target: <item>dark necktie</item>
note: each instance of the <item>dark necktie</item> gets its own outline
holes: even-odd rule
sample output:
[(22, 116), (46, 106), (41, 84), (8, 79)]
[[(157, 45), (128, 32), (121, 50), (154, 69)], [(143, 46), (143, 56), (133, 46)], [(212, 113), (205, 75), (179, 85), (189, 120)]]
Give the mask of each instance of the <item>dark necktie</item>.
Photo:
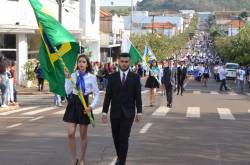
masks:
[(126, 80), (126, 76), (124, 72), (123, 74), (122, 81), (122, 85), (124, 85)]

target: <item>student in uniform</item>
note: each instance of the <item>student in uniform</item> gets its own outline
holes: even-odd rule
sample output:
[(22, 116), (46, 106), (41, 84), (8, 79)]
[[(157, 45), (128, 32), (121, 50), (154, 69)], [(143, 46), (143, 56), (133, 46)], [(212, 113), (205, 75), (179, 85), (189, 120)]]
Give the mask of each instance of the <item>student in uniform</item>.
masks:
[(134, 121), (139, 122), (142, 117), (142, 107), (141, 90), (140, 77), (135, 73), (131, 72), (129, 68), (130, 60), (130, 55), (127, 53), (122, 53), (119, 57), (119, 63), (120, 71), (114, 73), (110, 75), (108, 80), (108, 84), (103, 105), (103, 109), (102, 122), (107, 124), (107, 112), (108, 114), (110, 104), (111, 104), (110, 113), (110, 117), (112, 133), (113, 140), (117, 156), (116, 160), (115, 165), (125, 165), (126, 163), (127, 156), (129, 144), (129, 138), (132, 126)]
[(149, 101), (150, 105), (149, 106), (153, 107), (155, 102), (155, 96), (156, 88), (159, 88), (160, 85), (158, 81), (159, 76), (160, 72), (160, 69), (158, 68), (157, 61), (153, 60), (150, 66), (149, 76), (146, 81), (145, 86), (145, 87), (150, 89), (149, 96)]
[[(99, 91), (97, 83), (96, 76), (92, 74), (92, 70), (90, 61), (86, 55), (80, 55), (77, 60), (77, 68), (75, 72), (70, 75), (65, 69), (65, 74), (66, 78), (65, 83), (65, 88), (67, 95), (72, 94), (68, 104), (64, 115), (63, 120), (69, 124), (67, 124), (68, 138), (68, 142), (71, 155), (71, 160), (70, 165), (74, 165), (78, 163), (76, 149), (75, 134), (78, 123), (80, 127), (80, 157), (79, 159), (80, 165), (85, 165), (84, 160), (85, 162), (85, 156), (87, 145), (87, 132), (90, 121), (85, 111), (92, 111), (95, 107), (99, 99)], [(69, 80), (70, 76), (78, 88), (83, 94), (87, 104), (87, 109), (85, 110), (80, 100), (76, 90), (73, 87), (73, 86)], [(94, 94), (94, 98), (90, 104), (87, 96), (92, 93)]]

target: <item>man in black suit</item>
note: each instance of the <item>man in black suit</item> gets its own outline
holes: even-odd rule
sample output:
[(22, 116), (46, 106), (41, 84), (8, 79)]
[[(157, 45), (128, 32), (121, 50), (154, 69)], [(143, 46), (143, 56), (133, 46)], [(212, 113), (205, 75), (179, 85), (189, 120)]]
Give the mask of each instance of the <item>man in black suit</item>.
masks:
[(167, 106), (168, 108), (172, 108), (172, 104), (173, 96), (172, 98), (173, 93), (172, 90), (173, 92), (173, 87), (175, 84), (175, 78), (173, 72), (172, 74), (171, 65), (171, 61), (165, 61), (164, 59), (163, 64), (164, 65), (163, 72), (163, 76), (161, 80), (163, 85), (165, 86), (166, 93), (167, 99)]
[(184, 86), (184, 82), (186, 78), (186, 75), (187, 69), (185, 65), (185, 61), (181, 61), (183, 62), (180, 62), (180, 65), (177, 69), (177, 95), (179, 95), (180, 88), (181, 90), (181, 96), (182, 96), (184, 89), (183, 84)]
[[(128, 149), (128, 143), (131, 129), (134, 119), (137, 122), (141, 121), (142, 109), (141, 88), (140, 79), (138, 75), (130, 71), (129, 72), (130, 57), (128, 53), (122, 53), (119, 58), (119, 63), (120, 71), (117, 72), (110, 75), (108, 81), (108, 85), (106, 91), (103, 107), (103, 114), (102, 119), (103, 123), (107, 123), (107, 115), (109, 107), (111, 101), (111, 110), (110, 115), (112, 134), (115, 147), (117, 155), (116, 165), (125, 165)], [(135, 110), (135, 105), (137, 110)]]

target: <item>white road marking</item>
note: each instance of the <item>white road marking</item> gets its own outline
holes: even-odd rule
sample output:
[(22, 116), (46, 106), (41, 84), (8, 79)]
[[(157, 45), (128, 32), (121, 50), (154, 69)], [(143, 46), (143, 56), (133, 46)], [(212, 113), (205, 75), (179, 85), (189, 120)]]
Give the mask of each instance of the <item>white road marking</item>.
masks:
[(33, 107), (28, 107), (15, 110), (13, 110), (5, 112), (0, 113), (0, 116), (5, 116), (15, 113), (26, 111), (33, 109), (35, 109), (39, 107), (37, 106)]
[(193, 91), (193, 94), (201, 94), (201, 92), (199, 91)]
[(219, 93), (216, 91), (211, 91), (210, 94), (214, 95), (218, 95)]
[(59, 108), (56, 106), (52, 106), (54, 107), (48, 107), (37, 110), (36, 110), (29, 112), (21, 114), (22, 115), (34, 115), (44, 112), (50, 111)]
[(0, 119), (29, 119), (34, 117), (17, 117), (13, 116), (15, 117), (0, 117)]
[(150, 90), (145, 90), (140, 93), (144, 94), (150, 92), (148, 91)]
[(156, 109), (152, 115), (155, 116), (166, 116), (166, 114), (171, 110), (165, 106), (160, 106), (157, 110)]
[(12, 128), (14, 128), (22, 125), (22, 123), (16, 123), (18, 124), (13, 124), (9, 126), (6, 127), (7, 129)]
[(111, 163), (109, 164), (111, 165), (115, 165), (117, 157), (114, 157)]
[(227, 93), (232, 96), (237, 96), (239, 94), (232, 92)]
[(200, 107), (188, 107), (186, 117), (193, 118), (200, 118)]
[(45, 118), (43, 117), (45, 116), (38, 116), (38, 117), (28, 120), (31, 121), (35, 121), (41, 119)]
[(152, 123), (148, 123), (138, 132), (141, 134), (145, 134), (149, 129), (152, 125)]
[(63, 110), (61, 110), (57, 112), (56, 112), (52, 114), (59, 115), (63, 115), (65, 113), (65, 109)]
[(93, 110), (93, 114), (97, 115), (101, 113), (102, 113), (102, 108), (104, 107), (99, 107)]
[(221, 119), (231, 120), (235, 120), (235, 119), (230, 110), (226, 108), (217, 108), (219, 114)]

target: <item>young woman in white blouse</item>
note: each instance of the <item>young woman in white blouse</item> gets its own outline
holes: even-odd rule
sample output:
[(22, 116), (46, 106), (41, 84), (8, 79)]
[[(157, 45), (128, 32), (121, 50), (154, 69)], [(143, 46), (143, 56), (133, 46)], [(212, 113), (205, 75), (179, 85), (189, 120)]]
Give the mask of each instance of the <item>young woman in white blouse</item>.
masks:
[[(71, 154), (71, 160), (70, 165), (78, 164), (76, 149), (75, 134), (78, 123), (80, 127), (80, 157), (79, 159), (80, 165), (84, 165), (85, 155), (86, 150), (87, 146), (87, 131), (90, 121), (88, 117), (80, 100), (77, 93), (69, 79), (69, 73), (65, 69), (65, 77), (66, 75), (65, 86), (66, 94), (71, 96), (64, 115), (63, 120), (68, 123), (67, 127), (68, 135), (68, 141), (69, 147)], [(99, 91), (97, 83), (96, 76), (91, 73), (92, 72), (91, 63), (86, 55), (80, 55), (77, 60), (77, 68), (75, 72), (71, 74), (71, 77), (74, 82), (79, 90), (82, 91), (88, 107), (87, 110), (92, 112), (92, 110), (97, 104), (99, 97)], [(89, 94), (94, 94), (94, 98), (90, 104), (88, 98)], [(93, 112), (92, 115), (93, 117)]]

